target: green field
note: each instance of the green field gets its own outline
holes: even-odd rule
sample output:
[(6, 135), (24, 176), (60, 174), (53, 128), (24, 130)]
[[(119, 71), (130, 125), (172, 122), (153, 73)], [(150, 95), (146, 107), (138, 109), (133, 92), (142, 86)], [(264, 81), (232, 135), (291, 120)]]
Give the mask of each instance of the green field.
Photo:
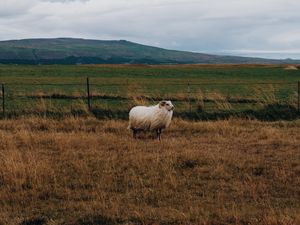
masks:
[(40, 66), (0, 65), (0, 82), (5, 83), (5, 100), (6, 113), (16, 115), (35, 113), (81, 113), (87, 111), (86, 102), (86, 78), (89, 77), (90, 83), (90, 90), (92, 97), (92, 110), (109, 112), (110, 117), (118, 114), (127, 112), (130, 107), (137, 104), (154, 104), (160, 99), (171, 99), (175, 104), (177, 113), (197, 113), (240, 112), (252, 110), (261, 110), (269, 104), (283, 104), (296, 108), (298, 95), (297, 83), (300, 79), (300, 70), (285, 70), (284, 66), (250, 65), (217, 65), (213, 66), (201, 65), (159, 66), (135, 65), (106, 65), (96, 66), (92, 65), (64, 66), (60, 65)]

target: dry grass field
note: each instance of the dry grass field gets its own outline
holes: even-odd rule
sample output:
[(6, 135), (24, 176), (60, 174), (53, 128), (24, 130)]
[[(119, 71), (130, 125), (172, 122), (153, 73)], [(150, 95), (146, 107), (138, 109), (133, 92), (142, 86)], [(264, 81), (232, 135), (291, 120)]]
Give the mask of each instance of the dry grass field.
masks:
[(169, 130), (163, 133), (162, 142), (152, 139), (151, 135), (141, 134), (139, 140), (132, 140), (126, 121), (102, 120), (87, 118), (67, 118), (60, 120), (55, 120), (40, 118), (24, 118), (0, 121), (0, 224), (40, 225), (45, 224), (54, 225), (59, 224), (78, 225), (105, 224), (278, 224), (300, 224), (300, 120), (294, 121), (262, 122), (254, 120), (233, 119), (210, 122), (189, 122), (181, 120), (174, 120)]

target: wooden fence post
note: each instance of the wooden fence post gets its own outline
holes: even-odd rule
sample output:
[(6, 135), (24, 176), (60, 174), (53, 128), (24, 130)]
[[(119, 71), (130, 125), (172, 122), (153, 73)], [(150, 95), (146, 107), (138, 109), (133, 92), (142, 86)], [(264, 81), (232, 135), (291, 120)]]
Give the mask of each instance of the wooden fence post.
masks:
[(298, 113), (300, 113), (300, 81), (298, 81)]
[(190, 93), (191, 95), (190, 83), (188, 83), (188, 95), (189, 109), (190, 114), (192, 110), (191, 109), (191, 102)]
[(2, 115), (4, 119), (5, 117), (5, 88), (3, 82), (2, 84)]
[(89, 111), (91, 111), (91, 101), (90, 96), (91, 98), (90, 93), (90, 88), (89, 77), (87, 77), (87, 93), (88, 107)]

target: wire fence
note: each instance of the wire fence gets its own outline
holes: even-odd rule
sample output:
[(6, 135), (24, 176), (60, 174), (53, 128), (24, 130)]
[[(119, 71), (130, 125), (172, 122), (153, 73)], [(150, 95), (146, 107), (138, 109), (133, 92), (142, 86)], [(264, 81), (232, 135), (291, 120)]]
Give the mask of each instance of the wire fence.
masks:
[(168, 84), (164, 83), (139, 83), (129, 82), (125, 80), (118, 83), (93, 83), (93, 80), (88, 78), (81, 83), (10, 83), (2, 84), (1, 92), (2, 108), (2, 118), (14, 115), (59, 113), (66, 114), (100, 112), (105, 112), (110, 111), (111, 114), (117, 113), (121, 111), (126, 112), (135, 105), (144, 104), (155, 104), (161, 100), (169, 100), (173, 101), (177, 113), (198, 113), (239, 112), (260, 110), (271, 105), (275, 105), (288, 106), (289, 109), (300, 112), (300, 82), (214, 82), (172, 83)]

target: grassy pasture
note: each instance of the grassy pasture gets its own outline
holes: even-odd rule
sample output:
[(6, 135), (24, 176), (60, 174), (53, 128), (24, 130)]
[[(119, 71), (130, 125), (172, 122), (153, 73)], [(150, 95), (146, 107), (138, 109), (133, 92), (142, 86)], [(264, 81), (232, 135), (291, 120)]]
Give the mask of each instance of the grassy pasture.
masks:
[(98, 120), (93, 117), (87, 118), (65, 118), (61, 120), (39, 118), (31, 118), (0, 121), (0, 224), (82, 225), (147, 224), (164, 224), (168, 225), (183, 224), (256, 224), (269, 225), (273, 224), (290, 225), (300, 223), (300, 200), (299, 196), (300, 150), (300, 121), (261, 122), (253, 120), (232, 119), (212, 122), (191, 122), (175, 119), (169, 130), (163, 133), (162, 143), (151, 139), (151, 135), (140, 134), (138, 140), (133, 140), (129, 131), (125, 130), (128, 122), (112, 120)]
[[(0, 225), (18, 224), (23, 225), (65, 225), (166, 224), (201, 224), (205, 225), (228, 224), (300, 224), (300, 206), (299, 195), (300, 153), (299, 114), (295, 117), (287, 117), (290, 121), (264, 122), (233, 117), (225, 120), (195, 122), (174, 118), (170, 128), (163, 133), (162, 143), (152, 139), (153, 134), (140, 134), (138, 140), (133, 140), (124, 120), (98, 120), (88, 111), (84, 97), (86, 93), (85, 78), (90, 76), (93, 109), (94, 114), (105, 112), (108, 117), (126, 118), (129, 107), (135, 104), (154, 103), (159, 98), (173, 98), (176, 107), (175, 116), (193, 119), (203, 115), (210, 119), (214, 112), (222, 118), (221, 112), (229, 112), (229, 118), (232, 112), (263, 109), (271, 105), (284, 104), (289, 106), (288, 111), (279, 112), (282, 117), (292, 112), (296, 106), (296, 84), (300, 76), (299, 71), (289, 71), (280, 66), (235, 66), (231, 65), (199, 66), (113, 66), (109, 65), (95, 66), (8, 66), (0, 65), (0, 80), (6, 85), (7, 111), (19, 115), (30, 114), (26, 117), (9, 118), (0, 121)], [(192, 114), (185, 114), (189, 109), (189, 98), (192, 102)], [(64, 117), (47, 118), (52, 112)], [(191, 84), (191, 94), (187, 93), (187, 83)], [(86, 117), (66, 116), (77, 113)], [(261, 112), (262, 120), (268, 115)], [(45, 115), (36, 117), (32, 114)], [(257, 83), (274, 83), (269, 85)]]
[(158, 66), (136, 65), (97, 65), (63, 66), (59, 65), (47, 66), (30, 66), (0, 65), (0, 81), (6, 84), (7, 102), (7, 111), (21, 114), (28, 112), (55, 112), (66, 113), (74, 111), (86, 112), (86, 77), (90, 78), (93, 109), (113, 111), (126, 111), (134, 104), (152, 104), (161, 99), (172, 99), (176, 105), (176, 112), (183, 113), (189, 111), (191, 106), (192, 112), (201, 112), (214, 113), (222, 111), (233, 112), (242, 112), (246, 110), (260, 110), (267, 104), (284, 103), (296, 108), (297, 102), (297, 82), (300, 78), (300, 72), (296, 70), (284, 70), (284, 66), (256, 65), (200, 65)]

